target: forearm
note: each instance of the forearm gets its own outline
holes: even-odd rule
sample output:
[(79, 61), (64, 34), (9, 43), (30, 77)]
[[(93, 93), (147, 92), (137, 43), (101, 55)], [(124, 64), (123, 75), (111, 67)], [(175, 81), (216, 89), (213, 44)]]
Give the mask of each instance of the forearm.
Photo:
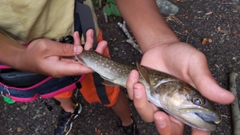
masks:
[(168, 26), (160, 13), (155, 0), (116, 0), (117, 4), (122, 16), (133, 33), (135, 37), (143, 52), (145, 52), (150, 49), (155, 47), (156, 46), (170, 44), (179, 41), (175, 34), (172, 31)]
[(16, 68), (18, 68), (18, 66), (20, 62), (18, 59), (18, 57), (22, 52), (25, 48), (24, 46), (13, 40), (7, 37), (1, 33), (0, 34), (0, 63)]

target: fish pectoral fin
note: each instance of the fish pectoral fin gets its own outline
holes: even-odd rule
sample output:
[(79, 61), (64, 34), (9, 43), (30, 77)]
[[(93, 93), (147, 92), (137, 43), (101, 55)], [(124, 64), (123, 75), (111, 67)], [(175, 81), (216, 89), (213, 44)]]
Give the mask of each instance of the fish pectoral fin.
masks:
[(150, 86), (151, 91), (150, 92), (151, 95), (157, 94), (156, 88)]
[(136, 66), (138, 71), (140, 75), (149, 85), (150, 87), (150, 82), (149, 75), (146, 69), (137, 62), (136, 61)]
[(87, 50), (88, 51), (94, 51), (93, 47), (92, 47)]
[(77, 61), (83, 65), (86, 65), (81, 58), (82, 57), (78, 57), (80, 56), (75, 54), (75, 57), (73, 59)]
[(100, 75), (102, 79), (103, 78), (105, 80), (107, 80), (111, 82), (113, 79), (112, 77), (112, 79), (104, 77), (105, 76)]
[(112, 81), (114, 79), (111, 79), (104, 77), (100, 75), (104, 80), (102, 83), (103, 85), (110, 86), (116, 86), (118, 84), (112, 83)]
[(163, 79), (159, 81), (154, 85), (151, 87), (154, 89), (158, 88), (159, 86), (165, 83), (170, 82), (175, 82), (173, 81), (177, 82), (179, 81), (173, 78), (166, 78), (164, 79)]
[(104, 85), (109, 86), (116, 86), (118, 85), (107, 80), (104, 80), (105, 81), (101, 83)]

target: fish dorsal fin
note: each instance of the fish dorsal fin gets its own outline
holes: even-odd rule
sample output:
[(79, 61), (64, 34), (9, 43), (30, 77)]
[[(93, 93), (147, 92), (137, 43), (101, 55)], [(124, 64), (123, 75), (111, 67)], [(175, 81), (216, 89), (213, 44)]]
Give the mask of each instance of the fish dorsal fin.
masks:
[(149, 85), (150, 87), (150, 82), (149, 75), (146, 69), (137, 62), (136, 63), (137, 69), (140, 75)]

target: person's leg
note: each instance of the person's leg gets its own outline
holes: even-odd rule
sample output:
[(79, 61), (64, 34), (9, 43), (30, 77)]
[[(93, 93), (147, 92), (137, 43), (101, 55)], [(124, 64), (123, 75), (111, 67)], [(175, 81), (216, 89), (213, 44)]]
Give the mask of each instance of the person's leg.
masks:
[(116, 101), (114, 105), (114, 106), (111, 107), (113, 110), (117, 115), (121, 121), (121, 126), (125, 134), (126, 135), (138, 135), (139, 133), (137, 127), (137, 125), (130, 112), (130, 108), (128, 99), (124, 92), (120, 90)]
[(66, 92), (61, 94), (54, 97), (56, 100), (60, 102), (60, 106), (62, 107), (62, 110), (58, 119), (56, 126), (55, 125), (54, 135), (66, 135), (71, 131), (74, 120), (74, 119), (78, 117), (82, 110), (82, 107), (80, 103), (74, 103), (71, 97), (72, 95), (72, 91), (68, 92)]
[(114, 106), (111, 107), (115, 113), (116, 113), (121, 120), (123, 126), (128, 126), (132, 124), (133, 122), (133, 121), (130, 114), (130, 109), (129, 102), (127, 97), (123, 91), (120, 91), (116, 102)]
[(54, 98), (61, 103), (60, 104), (60, 105), (65, 112), (69, 112), (73, 113), (76, 107), (75, 102), (74, 104), (71, 98)]

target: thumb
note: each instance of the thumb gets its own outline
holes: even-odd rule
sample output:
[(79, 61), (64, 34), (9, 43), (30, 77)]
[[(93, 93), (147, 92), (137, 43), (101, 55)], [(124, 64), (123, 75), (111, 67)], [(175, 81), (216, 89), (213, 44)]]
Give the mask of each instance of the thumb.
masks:
[(211, 100), (220, 104), (229, 104), (233, 102), (235, 98), (235, 97), (232, 93), (221, 87), (218, 84), (211, 75), (202, 75), (201, 80), (195, 79), (199, 81), (193, 83), (196, 84), (196, 88), (199, 90), (202, 95)]
[(39, 40), (33, 44), (39, 44), (36, 46), (30, 46), (26, 48), (32, 50), (34, 49), (36, 53), (43, 53), (45, 57), (46, 56), (74, 56), (76, 49), (79, 53), (80, 52), (82, 51), (82, 47), (81, 46), (77, 46), (70, 44), (65, 44), (54, 41), (48, 40)]
[[(51, 50), (55, 51), (54, 55), (55, 54), (56, 55), (57, 54), (59, 56), (73, 56), (75, 54), (80, 54), (83, 50), (83, 48), (79, 45), (81, 45), (80, 42), (79, 34), (78, 32), (74, 32), (73, 36), (74, 40), (74, 45), (70, 44), (62, 43), (52, 44), (53, 45), (57, 46), (56, 47), (56, 48)], [(51, 47), (53, 47), (52, 45)]]
[[(225, 89), (221, 88), (217, 82), (216, 82), (211, 73), (209, 69), (207, 64), (207, 60), (205, 56), (203, 55), (197, 55), (190, 57), (192, 58), (190, 63), (193, 63), (191, 64), (190, 73), (189, 71), (192, 80), (195, 86), (199, 91), (202, 95), (211, 100), (218, 103), (223, 104), (228, 104), (234, 101), (235, 97), (233, 94)], [(195, 66), (196, 65), (198, 66)]]

